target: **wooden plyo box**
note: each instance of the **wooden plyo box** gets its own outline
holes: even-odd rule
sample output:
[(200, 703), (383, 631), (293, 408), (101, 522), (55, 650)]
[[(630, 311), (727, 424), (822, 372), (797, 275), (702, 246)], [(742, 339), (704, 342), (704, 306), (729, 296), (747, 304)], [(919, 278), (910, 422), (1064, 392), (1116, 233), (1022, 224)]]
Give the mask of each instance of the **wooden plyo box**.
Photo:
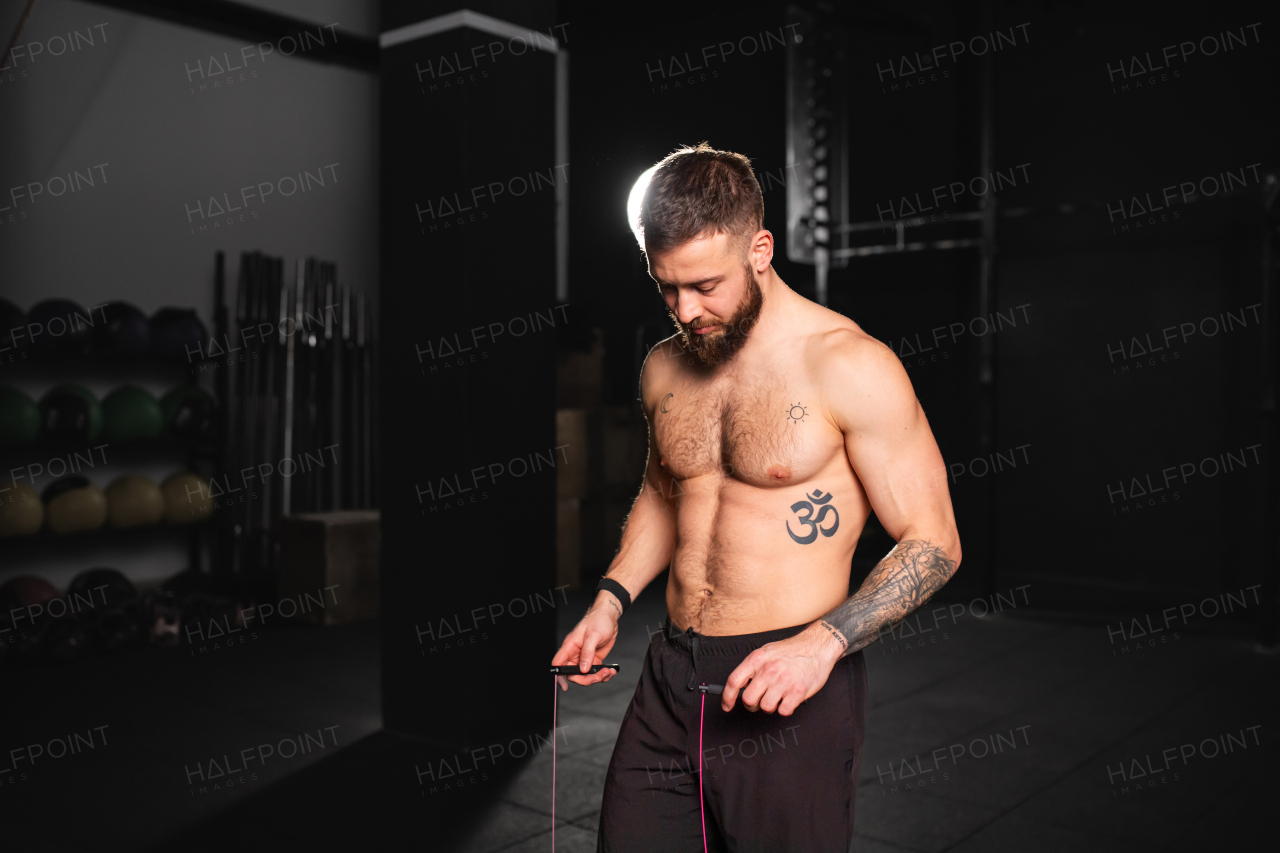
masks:
[[(377, 616), (379, 607), (380, 515), (377, 510), (352, 510), (290, 515), (280, 520), (280, 572), (278, 582), (278, 593), (281, 599), (289, 598), (306, 603), (297, 612), (297, 619), (325, 625), (336, 625)], [(313, 603), (318, 595), (323, 599), (323, 607)]]

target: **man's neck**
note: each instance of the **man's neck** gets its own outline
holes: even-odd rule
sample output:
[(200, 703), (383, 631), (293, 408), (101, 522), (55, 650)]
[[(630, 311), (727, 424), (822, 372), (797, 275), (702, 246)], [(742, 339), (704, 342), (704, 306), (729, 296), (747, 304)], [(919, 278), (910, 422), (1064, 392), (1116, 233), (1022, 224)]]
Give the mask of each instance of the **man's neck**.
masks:
[(751, 346), (752, 341), (771, 343), (782, 335), (786, 335), (798, 307), (796, 294), (776, 273), (771, 265), (758, 283), (761, 291), (762, 299), (762, 306), (756, 322), (752, 329), (750, 338), (744, 349)]

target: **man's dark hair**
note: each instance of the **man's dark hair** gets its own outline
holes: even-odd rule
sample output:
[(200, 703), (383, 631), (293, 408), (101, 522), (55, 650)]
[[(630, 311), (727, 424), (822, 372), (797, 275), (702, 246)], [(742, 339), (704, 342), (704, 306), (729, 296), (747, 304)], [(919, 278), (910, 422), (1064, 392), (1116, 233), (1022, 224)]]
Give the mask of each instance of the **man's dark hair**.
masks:
[(764, 211), (761, 190), (747, 157), (733, 152), (716, 150), (704, 141), (696, 146), (680, 148), (660, 161), (643, 196), (640, 214), (640, 226), (647, 255), (661, 253), (708, 233), (724, 233), (745, 246), (752, 236), (762, 228)]

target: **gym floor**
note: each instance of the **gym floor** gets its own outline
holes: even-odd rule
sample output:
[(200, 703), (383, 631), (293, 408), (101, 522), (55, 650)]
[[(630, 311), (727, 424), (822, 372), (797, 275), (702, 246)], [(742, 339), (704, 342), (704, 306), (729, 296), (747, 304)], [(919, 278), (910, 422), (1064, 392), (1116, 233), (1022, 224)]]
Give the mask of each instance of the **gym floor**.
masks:
[[(960, 615), (937, 642), (874, 644), (866, 653), (871, 693), (857, 805), (857, 851), (1192, 851), (1211, 845), (1227, 827), (1236, 841), (1263, 837), (1273, 748), (1266, 734), (1280, 724), (1280, 662), (1242, 640), (1182, 633), (1178, 640), (1117, 657), (1104, 625), (1064, 622), (1022, 610), (995, 616)], [(86, 706), (103, 729), (73, 762), (39, 757), (23, 780), (3, 786), (5, 812), (25, 819), (7, 822), (6, 837), (16, 850), (220, 849), (249, 840), (294, 848), (333, 849), (338, 845), (449, 849), (441, 825), (473, 833), (458, 839), (458, 848), (476, 853), (546, 850), (550, 844), (550, 755), (545, 752), (472, 790), (408, 796), (414, 763), (424, 744), (379, 730), (378, 622), (370, 621), (328, 629), (282, 628), (200, 660), (149, 649), (13, 671), (11, 696), (42, 696), (40, 705), (7, 703), (5, 747), (23, 744), (26, 733), (82, 729)], [(556, 845), (560, 851), (593, 851), (606, 766), (649, 639), (665, 615), (660, 596), (646, 595), (628, 612), (614, 656), (625, 668), (609, 685), (572, 689), (561, 698)], [(214, 779), (216, 772), (240, 767), (239, 751), (304, 735), (305, 755), (267, 757), (258, 770)], [(587, 604), (581, 593), (559, 610), (561, 632), (569, 630)], [(1194, 732), (1197, 752), (1157, 774), (1165, 749), (1178, 757)], [(1211, 706), (1232, 722), (1211, 731), (1196, 723)], [(1231, 750), (1214, 755), (1205, 740), (1225, 741)], [(983, 743), (997, 737), (998, 750), (983, 755)], [(1115, 809), (1115, 798), (1128, 797), (1132, 808)]]
[[(1266, 733), (1280, 722), (1280, 661), (1241, 640), (1181, 634), (1179, 640), (1116, 657), (1105, 625), (1068, 622), (1008, 609), (997, 616), (960, 615), (936, 643), (928, 635), (874, 644), (865, 651), (870, 689), (868, 721), (857, 797), (856, 852), (1025, 851), (1192, 851), (1214, 847), (1228, 827), (1233, 840), (1263, 839), (1273, 798), (1267, 787), (1274, 750)], [(558, 756), (556, 849), (570, 853), (595, 851), (600, 795), (617, 731), (631, 697), (650, 632), (657, 630), (665, 611), (660, 595), (646, 595), (627, 613), (614, 655), (624, 670), (607, 685), (570, 689), (561, 701), (559, 725), (565, 727)], [(483, 816), (463, 848), (471, 853), (549, 850), (551, 762), (546, 752), (528, 762)], [(1232, 753), (1175, 759), (1169, 772), (1140, 778), (1131, 762), (1159, 764), (1164, 749), (1179, 751), (1193, 731), (1205, 754), (1214, 749), (1201, 741), (1226, 735), (1196, 723), (1209, 707), (1230, 708)], [(585, 605), (562, 609), (560, 631), (568, 631)], [(1135, 781), (1157, 784), (1140, 790), (1116, 776), (1121, 764)], [(998, 751), (982, 755), (985, 743), (996, 736)], [(1114, 809), (1116, 797), (1130, 798), (1131, 809)], [(937, 747), (945, 751), (936, 765), (930, 757)]]

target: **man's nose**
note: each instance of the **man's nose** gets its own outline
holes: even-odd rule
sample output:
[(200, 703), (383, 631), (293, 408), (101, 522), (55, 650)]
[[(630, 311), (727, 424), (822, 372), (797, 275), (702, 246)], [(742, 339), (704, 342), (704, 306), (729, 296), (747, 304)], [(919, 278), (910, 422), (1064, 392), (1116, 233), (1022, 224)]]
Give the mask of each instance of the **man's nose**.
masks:
[(699, 301), (695, 297), (679, 294), (677, 297), (677, 303), (675, 312), (677, 317), (681, 323), (688, 325), (704, 313)]

